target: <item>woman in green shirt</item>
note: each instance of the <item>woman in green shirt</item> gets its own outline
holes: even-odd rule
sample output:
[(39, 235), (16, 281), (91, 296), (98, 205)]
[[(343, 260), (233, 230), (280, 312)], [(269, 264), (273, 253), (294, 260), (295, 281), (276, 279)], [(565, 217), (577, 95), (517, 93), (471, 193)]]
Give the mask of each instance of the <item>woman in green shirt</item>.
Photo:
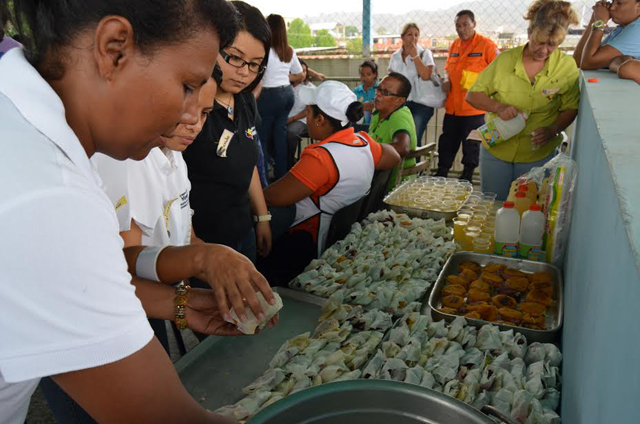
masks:
[(562, 140), (560, 133), (571, 124), (577, 115), (580, 94), (578, 83), (579, 71), (572, 57), (556, 49), (564, 41), (569, 25), (578, 23), (577, 15), (569, 2), (553, 0), (537, 0), (530, 5), (526, 18), (530, 22), (528, 31), (529, 39), (527, 44), (502, 53), (482, 72), (467, 96), (467, 101), (474, 107), (488, 112), (487, 121), (499, 117), (504, 120), (512, 120), (522, 111), (529, 115), (524, 129), (514, 137), (489, 149), (487, 145), (483, 145), (480, 156), (480, 167), (482, 190), (498, 193), (498, 199), (506, 199), (511, 182), (534, 167), (541, 166), (552, 158), (555, 150)]

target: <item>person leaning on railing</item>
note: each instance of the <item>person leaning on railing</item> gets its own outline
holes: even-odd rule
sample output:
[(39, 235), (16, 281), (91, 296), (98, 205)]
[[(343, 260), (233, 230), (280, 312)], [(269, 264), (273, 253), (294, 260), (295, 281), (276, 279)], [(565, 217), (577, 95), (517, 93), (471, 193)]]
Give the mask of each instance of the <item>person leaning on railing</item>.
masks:
[(616, 73), (621, 79), (629, 79), (634, 81), (640, 85), (640, 60), (636, 59), (631, 56), (619, 56), (612, 61), (609, 67), (611, 71)]
[[(632, 56), (636, 59), (640, 59), (640, 0), (614, 0), (613, 2), (599, 1), (593, 6), (593, 14), (574, 52), (574, 58), (581, 69), (590, 70), (599, 69), (608, 67), (613, 59), (621, 55), (627, 55)], [(604, 32), (610, 19), (618, 25), (603, 41)]]
[(537, 0), (532, 3), (525, 17), (529, 22), (528, 34), (529, 40), (527, 44), (501, 53), (480, 75), (467, 94), (467, 102), (475, 108), (489, 112), (487, 122), (497, 117), (507, 121), (513, 119), (522, 111), (529, 115), (524, 128), (519, 134), (489, 149), (485, 145), (481, 148), (480, 161), (482, 191), (496, 192), (498, 199), (506, 199), (511, 181), (535, 167), (541, 166), (553, 157), (555, 149), (562, 141), (560, 132), (570, 125), (576, 117), (580, 96), (578, 80), (579, 72), (575, 62), (571, 57), (561, 52), (558, 47), (564, 40), (570, 24), (577, 24), (578, 18), (570, 2), (553, 0)]

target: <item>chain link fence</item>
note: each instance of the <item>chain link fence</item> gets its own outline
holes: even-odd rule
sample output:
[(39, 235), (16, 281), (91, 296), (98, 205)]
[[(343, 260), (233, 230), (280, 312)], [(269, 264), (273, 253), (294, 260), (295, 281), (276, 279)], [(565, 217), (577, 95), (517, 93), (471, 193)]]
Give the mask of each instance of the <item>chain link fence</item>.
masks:
[[(531, 0), (479, 0), (471, 2), (461, 2), (448, 8), (435, 10), (421, 10), (416, 2), (412, 8), (407, 3), (399, 2), (393, 13), (388, 13), (390, 0), (371, 0), (371, 33), (373, 41), (371, 51), (373, 55), (387, 55), (398, 49), (401, 45), (400, 34), (404, 25), (409, 22), (417, 23), (421, 30), (420, 44), (433, 50), (434, 55), (445, 54), (450, 45), (457, 36), (455, 31), (454, 20), (456, 13), (463, 9), (471, 9), (476, 16), (477, 27), (478, 31), (494, 40), (502, 50), (525, 43), (527, 38), (527, 22), (523, 19)], [(321, 13), (290, 20), (289, 39), (295, 47), (310, 53), (330, 53), (357, 56), (363, 53), (362, 33), (363, 29), (363, 12), (346, 12), (336, 11), (331, 13)], [(572, 30), (561, 47), (569, 51), (577, 44), (583, 27), (590, 19), (592, 7), (597, 0), (574, 0), (573, 5), (582, 21), (580, 25)]]

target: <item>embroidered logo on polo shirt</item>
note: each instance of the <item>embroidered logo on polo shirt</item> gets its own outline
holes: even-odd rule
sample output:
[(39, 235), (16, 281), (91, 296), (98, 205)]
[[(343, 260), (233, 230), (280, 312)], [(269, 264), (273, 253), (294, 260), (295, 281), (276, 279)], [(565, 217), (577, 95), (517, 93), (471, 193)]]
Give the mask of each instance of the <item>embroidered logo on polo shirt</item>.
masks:
[(255, 127), (252, 127), (246, 130), (246, 137), (252, 139), (250, 140), (254, 140), (254, 136), (258, 133), (257, 132)]
[(120, 209), (120, 208), (128, 203), (126, 196), (122, 196), (118, 201), (115, 206), (115, 209), (116, 211)]
[(545, 89), (541, 90), (541, 94), (545, 97), (550, 101), (553, 100), (554, 96), (560, 91), (560, 88), (548, 88), (550, 89)]
[(188, 190), (184, 190), (186, 191), (179, 195), (181, 196), (180, 197), (181, 202), (180, 205), (181, 209), (182, 209), (186, 208), (189, 204), (189, 192)]

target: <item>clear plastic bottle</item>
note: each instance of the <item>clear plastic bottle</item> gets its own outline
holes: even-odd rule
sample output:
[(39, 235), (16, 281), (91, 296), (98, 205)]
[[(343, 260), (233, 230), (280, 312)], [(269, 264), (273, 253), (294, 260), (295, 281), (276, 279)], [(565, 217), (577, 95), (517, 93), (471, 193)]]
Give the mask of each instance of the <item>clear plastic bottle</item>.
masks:
[(525, 212), (529, 210), (529, 208), (533, 202), (531, 200), (527, 195), (527, 193), (523, 191), (518, 191), (515, 196), (515, 200), (514, 204), (521, 218)]
[(520, 133), (524, 129), (528, 115), (524, 113), (520, 112), (515, 118), (505, 121), (498, 117), (490, 121), (478, 128), (478, 131), (488, 146), (491, 148), (507, 140)]
[(520, 216), (513, 202), (504, 202), (503, 207), (499, 209), (496, 215), (495, 231), (494, 235), (495, 243), (495, 254), (507, 257), (516, 258), (518, 253), (518, 244), (520, 233)]
[(541, 211), (541, 205), (534, 204), (530, 206), (528, 211), (523, 214), (520, 229), (519, 252), (519, 257), (525, 259), (537, 261), (541, 261), (544, 257), (542, 249), (543, 236), (545, 231), (546, 217)]

